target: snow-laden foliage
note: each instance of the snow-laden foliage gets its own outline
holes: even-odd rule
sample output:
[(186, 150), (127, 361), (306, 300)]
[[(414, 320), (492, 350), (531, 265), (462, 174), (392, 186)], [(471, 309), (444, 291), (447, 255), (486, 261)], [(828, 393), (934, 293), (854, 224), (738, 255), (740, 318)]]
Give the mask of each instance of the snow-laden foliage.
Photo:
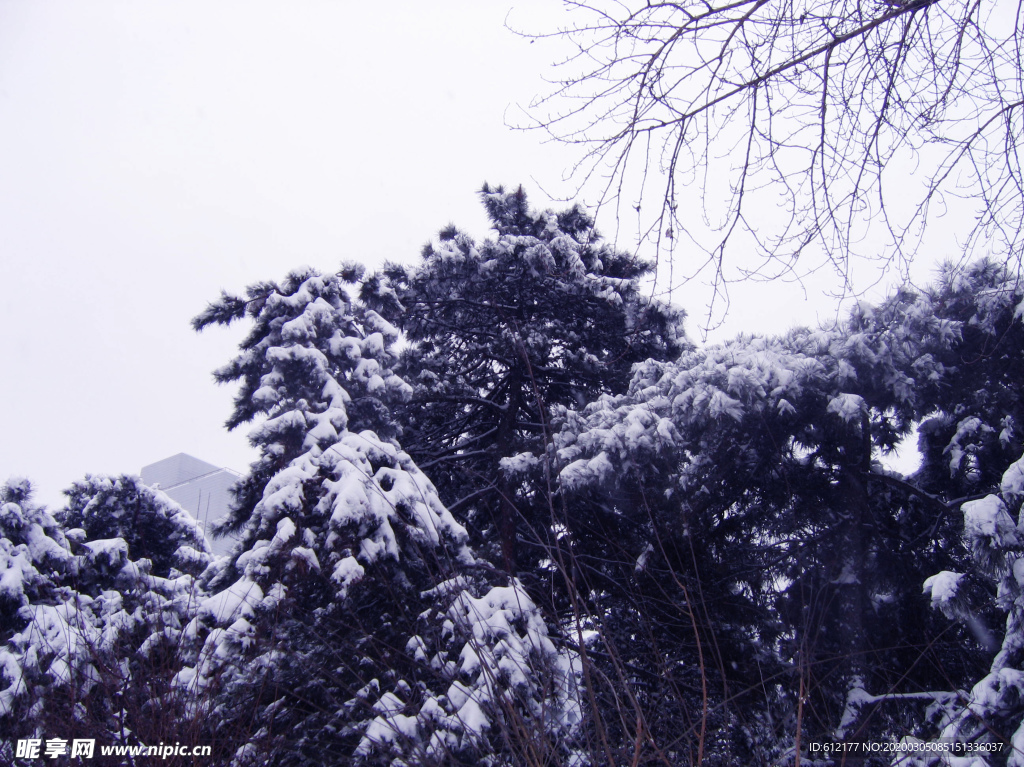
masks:
[[(1024, 500), (1024, 463), (1019, 423), (1024, 416), (1021, 384), (1024, 368), (1024, 287), (999, 267), (983, 262), (961, 273), (945, 273), (940, 287), (944, 311), (962, 321), (964, 340), (958, 385), (939, 392), (935, 411), (921, 426), (921, 446), (925, 461), (919, 478), (964, 503), (954, 503), (962, 513), (964, 542), (971, 550), (971, 559), (956, 569), (936, 573), (923, 584), (936, 609), (968, 626), (997, 651), (986, 672), (943, 701), (935, 701), (928, 714), (943, 742), (975, 743), (976, 751), (907, 760), (907, 764), (983, 767), (990, 765), (1024, 765), (1024, 584), (1024, 528), (1021, 524), (1021, 505)], [(993, 609), (1005, 615), (1001, 641), (997, 619), (985, 613)]]
[[(181, 630), (193, 612), (196, 590), (193, 576), (182, 571), (193, 570), (209, 555), (205, 540), (195, 538), (195, 522), (164, 496), (144, 493), (141, 504), (135, 481), (129, 478), (90, 478), (67, 491), (80, 509), (103, 507), (123, 537), (99, 537), (111, 531), (63, 527), (57, 520), (69, 517), (67, 510), (55, 517), (33, 501), (27, 481), (10, 481), (0, 492), (0, 721), (9, 735), (95, 738), (105, 743), (137, 743), (160, 731), (159, 724), (177, 711), (163, 684), (174, 672), (174, 656)], [(146, 535), (135, 528), (133, 522), (164, 524), (164, 547), (153, 539), (145, 553), (183, 567), (155, 576), (151, 560), (133, 552), (127, 540), (140, 541)]]
[[(467, 586), (467, 578), (458, 577), (442, 583), (424, 595), (434, 598), (437, 606), (421, 615), (434, 641), (419, 635), (411, 637), (405, 649), (436, 672), (435, 686), (416, 692), (407, 684), (378, 698), (372, 707), (376, 713), (356, 750), (356, 756), (386, 758), (389, 764), (448, 764), (463, 758), (474, 764), (572, 763), (574, 753), (570, 748), (582, 719), (580, 696), (581, 669), (577, 654), (556, 649), (538, 609), (519, 582), (493, 587)], [(379, 684), (376, 679), (356, 697), (364, 699), (367, 693), (379, 694)]]
[(224, 527), (237, 530), (246, 525), (269, 480), (296, 457), (313, 447), (333, 445), (341, 431), (370, 428), (387, 437), (394, 428), (387, 406), (408, 397), (411, 387), (392, 372), (393, 356), (388, 350), (398, 336), (398, 331), (373, 310), (362, 309), (355, 315), (351, 293), (363, 271), (359, 266), (348, 266), (338, 274), (326, 276), (308, 268), (291, 272), (282, 283), (259, 282), (249, 287), (245, 299), (225, 293), (192, 321), (198, 331), (214, 324), (228, 324), (248, 317), (253, 323), (237, 357), (214, 373), (218, 383), (239, 382), (233, 413), (225, 425), (230, 429), (260, 418), (250, 434), (250, 441), (260, 449), (260, 459), (235, 489), (236, 504)]
[(88, 539), (122, 539), (127, 543), (129, 559), (146, 559), (151, 562), (153, 575), (168, 577), (174, 571), (198, 576), (210, 563), (213, 553), (197, 520), (163, 493), (143, 484), (139, 477), (127, 475), (112, 477), (87, 475), (85, 479), (74, 483), (65, 491), (68, 501), (58, 517), (64, 529), (83, 528)]
[[(173, 742), (214, 745), (217, 765), (561, 765), (616, 764), (785, 765), (811, 762), (807, 742), (915, 738), (1006, 745), (1002, 755), (912, 757), (921, 765), (1024, 765), (1024, 401), (1024, 289), (996, 265), (944, 270), (933, 287), (857, 306), (841, 325), (693, 348), (682, 333), (682, 314), (641, 295), (647, 267), (598, 240), (582, 210), (531, 212), (522, 193), (484, 188), (483, 199), (497, 234), (481, 242), (446, 228), (414, 268), (389, 267), (368, 277), (355, 265), (329, 276), (307, 268), (214, 301), (194, 322), (196, 328), (244, 321), (251, 331), (216, 380), (239, 385), (229, 428), (247, 424), (258, 456), (239, 485), (227, 525), (239, 541), (229, 556), (214, 561), (193, 517), (134, 477), (88, 477), (69, 488), (67, 508), (51, 514), (32, 501), (29, 484), (14, 479), (0, 490), (0, 727), (6, 735), (87, 737), (106, 743)], [(882, 467), (881, 460), (917, 427), (922, 467), (910, 477)], [(5, 740), (0, 761), (14, 759)]]
[[(752, 749), (744, 759), (775, 759), (799, 726), (807, 738), (886, 736), (902, 729), (906, 707), (878, 708), (861, 732), (855, 701), (893, 699), (970, 675), (979, 647), (963, 654), (956, 643), (969, 642), (969, 631), (951, 632), (920, 591), (923, 580), (941, 570), (954, 570), (967, 558), (945, 499), (881, 467), (876, 460), (908, 434), (914, 421), (935, 412), (937, 398), (950, 392), (964, 348), (964, 321), (943, 315), (944, 297), (938, 292), (900, 293), (879, 306), (859, 305), (844, 324), (830, 330), (796, 329), (779, 338), (745, 337), (683, 354), (678, 360), (639, 364), (627, 394), (601, 397), (582, 410), (564, 412), (549, 454), (557, 469), (577, 561), (591, 562), (589, 578), (600, 620), (632, 623), (633, 629), (603, 632), (619, 653), (658, 674), (655, 722), (673, 716), (673, 706), (712, 712), (702, 717), (716, 732), (736, 731), (737, 741), (712, 745), (698, 725), (688, 731), (694, 750), (721, 748), (720, 759)], [(652, 620), (647, 605), (673, 605), (683, 619), (669, 632), (670, 610)], [(652, 652), (644, 632), (658, 638), (671, 664)], [(700, 698), (682, 691), (711, 679)], [(678, 669), (697, 666), (701, 674), (690, 678)], [(673, 691), (662, 681), (673, 676), (679, 681)]]
[(255, 325), (236, 359), (217, 373), (218, 379), (242, 381), (230, 426), (258, 418), (249, 437), (261, 453), (242, 482), (233, 514), (240, 541), (231, 558), (206, 574), (210, 588), (187, 632), (192, 642), (176, 684), (185, 692), (232, 764), (379, 763), (469, 762), (514, 763), (514, 732), (524, 725), (548, 736), (547, 753), (566, 755), (579, 717), (574, 654), (553, 644), (540, 612), (519, 584), (500, 585), (493, 570), (471, 552), (466, 530), (441, 503), (431, 482), (389, 436), (399, 431), (388, 409), (408, 395), (409, 387), (391, 371), (395, 328), (350, 295), (356, 273), (323, 276), (307, 271), (293, 274), (282, 284), (263, 283), (249, 289), (249, 302), (224, 297), (196, 320), (197, 327), (249, 317)]
[[(697, 433), (696, 427), (740, 428), (744, 422), (769, 420), (784, 424), (799, 423), (807, 434), (807, 446), (825, 440), (814, 436), (814, 424), (836, 422), (858, 425), (863, 415), (869, 415), (866, 397), (880, 414), (871, 414), (882, 428), (883, 447), (890, 447), (907, 431), (910, 418), (929, 407), (923, 393), (947, 372), (939, 356), (960, 339), (960, 323), (937, 316), (930, 296), (901, 294), (879, 307), (858, 306), (845, 325), (831, 330), (796, 329), (780, 338), (741, 336), (733, 341), (685, 353), (677, 360), (641, 365), (634, 376), (628, 396), (604, 397), (575, 415), (560, 440), (563, 461), (572, 459), (574, 451), (605, 452), (629, 463), (627, 457), (683, 442), (680, 432), (672, 429), (672, 424)], [(697, 455), (696, 445), (687, 441), (684, 447)], [(636, 411), (660, 414), (657, 419)]]
[(937, 409), (920, 425), (921, 449), (925, 459), (923, 471), (928, 484), (953, 498), (983, 493), (998, 486), (1005, 469), (1017, 459), (1024, 448), (1024, 404), (1020, 392), (1020, 383), (1024, 378), (1024, 323), (1022, 319), (1023, 286), (1003, 268), (988, 262), (981, 262), (963, 271), (949, 270), (941, 275), (936, 297), (937, 311), (959, 323), (963, 338), (955, 356), (946, 362), (958, 373), (954, 381), (936, 391), (932, 406)]
[(538, 495), (539, 469), (530, 483), (524, 474), (509, 482), (501, 467), (502, 460), (544, 445), (553, 407), (581, 406), (601, 393), (625, 391), (634, 362), (672, 358), (689, 344), (682, 330), (683, 313), (645, 295), (640, 280), (650, 273), (651, 265), (600, 240), (586, 211), (576, 205), (562, 212), (530, 210), (524, 191), (483, 186), (481, 197), (493, 226), (494, 237), (479, 241), (452, 226), (442, 231), (436, 241), (427, 245), (416, 268), (390, 266), (368, 283), (366, 294), (405, 332), (410, 343), (400, 369), (416, 389), (410, 402), (401, 411), (402, 441), (418, 464), (429, 469), (445, 503), (471, 526), (493, 561), (511, 572), (535, 565), (550, 517)]
[[(1024, 527), (1021, 523), (1021, 503), (1024, 498), (1024, 457), (1006, 469), (998, 492), (962, 504), (964, 536), (971, 548), (974, 559), (971, 576), (988, 578), (996, 587), (996, 604), (1006, 614), (1004, 638), (987, 674), (967, 692), (962, 691), (934, 704), (929, 712), (940, 728), (939, 735), (945, 742), (975, 744), (976, 752), (904, 760), (908, 765), (948, 765), (952, 767), (985, 767), (996, 764), (1017, 767), (1024, 765)], [(971, 620), (970, 600), (960, 593), (969, 576), (945, 570), (928, 579), (923, 586), (935, 606), (953, 618)]]

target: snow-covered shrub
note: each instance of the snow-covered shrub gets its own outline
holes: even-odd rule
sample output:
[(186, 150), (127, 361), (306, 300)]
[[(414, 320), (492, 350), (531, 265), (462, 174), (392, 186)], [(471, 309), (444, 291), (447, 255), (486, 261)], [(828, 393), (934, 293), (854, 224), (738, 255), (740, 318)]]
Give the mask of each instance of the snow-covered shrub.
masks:
[[(103, 743), (136, 743), (159, 730), (159, 722), (174, 718), (176, 709), (162, 685), (175, 671), (173, 660), (180, 632), (194, 612), (196, 589), (193, 575), (172, 571), (164, 578), (153, 574), (150, 559), (132, 559), (124, 537), (96, 538), (82, 528), (64, 529), (54, 516), (33, 501), (27, 481), (10, 481), (0, 492), (0, 721), (9, 735), (95, 738)], [(88, 505), (87, 486), (104, 484), (102, 479), (76, 484), (77, 499)], [(183, 512), (172, 504), (160, 507), (180, 522)], [(120, 530), (131, 539), (133, 530), (129, 520)], [(106, 507), (114, 518), (119, 517), (117, 504)], [(176, 722), (178, 737), (182, 738), (183, 722)], [(201, 550), (202, 541), (191, 540)]]
[(85, 479), (74, 483), (64, 492), (68, 499), (65, 507), (58, 515), (64, 529), (82, 528), (89, 540), (121, 538), (128, 544), (128, 556), (133, 560), (146, 559), (152, 563), (152, 574), (162, 577), (183, 573), (198, 576), (212, 561), (212, 550), (197, 520), (162, 492), (144, 485), (139, 477), (128, 475), (113, 477), (87, 475)]

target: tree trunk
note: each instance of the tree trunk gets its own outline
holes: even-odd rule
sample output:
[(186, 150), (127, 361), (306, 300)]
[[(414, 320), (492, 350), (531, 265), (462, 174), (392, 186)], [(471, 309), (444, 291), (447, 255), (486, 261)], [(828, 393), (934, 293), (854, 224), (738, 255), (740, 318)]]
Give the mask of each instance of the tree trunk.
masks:
[(517, 565), (517, 519), (518, 513), (515, 501), (515, 487), (509, 482), (500, 466), (500, 459), (514, 455), (516, 451), (515, 438), (521, 401), (521, 385), (523, 377), (521, 371), (514, 369), (510, 375), (505, 411), (501, 414), (495, 438), (495, 459), (493, 469), (496, 487), (499, 495), (495, 521), (501, 544), (502, 558), (505, 569), (509, 576), (514, 576)]

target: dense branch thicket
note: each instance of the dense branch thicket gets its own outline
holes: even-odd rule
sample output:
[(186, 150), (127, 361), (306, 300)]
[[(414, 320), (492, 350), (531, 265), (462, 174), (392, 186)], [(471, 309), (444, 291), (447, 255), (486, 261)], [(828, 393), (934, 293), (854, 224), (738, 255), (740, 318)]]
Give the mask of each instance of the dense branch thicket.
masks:
[(862, 256), (907, 268), (926, 227), (950, 212), (964, 253), (996, 253), (1016, 270), (1024, 254), (1021, 149), (1024, 108), (1024, 15), (1019, 4), (984, 4), (975, 0), (825, 0), (674, 3), (570, 0), (571, 25), (554, 33), (534, 35), (567, 39), (575, 53), (560, 65), (551, 94), (530, 107), (531, 124), (584, 151), (575, 173), (581, 186), (593, 178), (604, 185), (602, 204), (612, 203), (620, 214), (636, 208), (642, 237), (671, 258), (677, 275), (705, 274), (723, 296), (729, 279), (803, 275), (828, 263), (837, 271), (839, 288), (849, 291), (851, 258)]

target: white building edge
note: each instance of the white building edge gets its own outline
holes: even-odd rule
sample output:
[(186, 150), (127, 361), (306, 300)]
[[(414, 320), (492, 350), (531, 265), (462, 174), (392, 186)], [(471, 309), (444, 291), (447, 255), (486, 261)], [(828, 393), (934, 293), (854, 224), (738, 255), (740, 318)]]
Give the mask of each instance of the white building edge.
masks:
[(185, 453), (180, 453), (143, 467), (140, 474), (143, 483), (163, 492), (195, 517), (207, 533), (214, 551), (218, 555), (228, 553), (235, 541), (230, 537), (214, 538), (209, 532), (212, 524), (227, 514), (232, 500), (231, 487), (241, 478), (240, 474), (230, 469), (213, 465)]

